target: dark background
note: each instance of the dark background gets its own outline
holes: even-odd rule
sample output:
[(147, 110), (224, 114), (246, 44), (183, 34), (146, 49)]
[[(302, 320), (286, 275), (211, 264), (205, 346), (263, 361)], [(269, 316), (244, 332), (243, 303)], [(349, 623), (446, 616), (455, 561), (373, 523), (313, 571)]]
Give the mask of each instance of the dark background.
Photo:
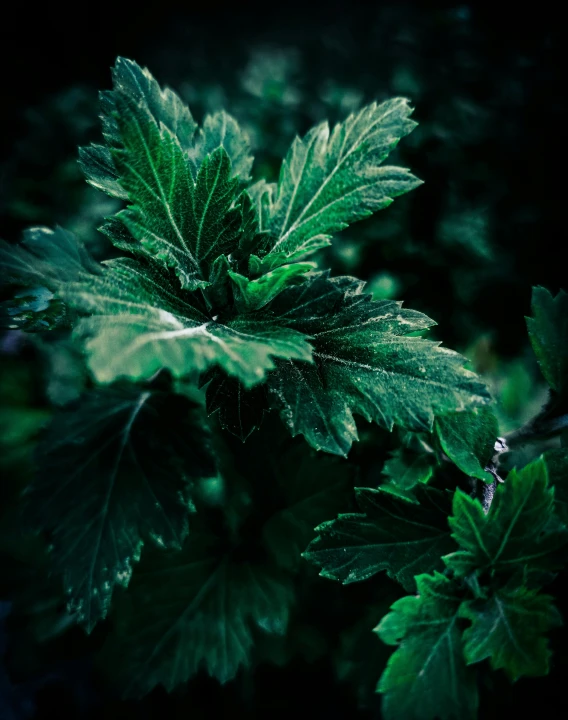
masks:
[[(421, 82), (412, 101), (423, 132), (415, 143), (401, 149), (403, 159), (426, 184), (400, 203), (404, 226), (380, 243), (368, 241), (377, 226), (364, 222), (354, 238), (361, 246), (350, 265), (341, 254), (327, 257), (334, 268), (368, 279), (384, 266), (399, 280), (402, 296), (410, 307), (426, 311), (439, 321), (439, 336), (458, 349), (474, 348), (480, 368), (524, 356), (527, 344), (523, 317), (529, 313), (531, 285), (542, 284), (555, 293), (566, 281), (566, 266), (560, 258), (565, 239), (564, 139), (567, 125), (563, 60), (565, 31), (562, 4), (511, 5), (509, 11), (497, 3), (382, 3), (288, 2), (269, 5), (160, 2), (126, 8), (117, 3), (85, 3), (37, 8), (20, 2), (3, 11), (1, 32), (0, 235), (15, 242), (26, 225), (62, 223), (82, 205), (75, 175), (57, 175), (54, 168), (75, 155), (75, 145), (98, 137), (90, 103), (98, 89), (110, 87), (110, 67), (119, 54), (148, 66), (162, 84), (193, 83), (198, 112), (208, 108), (199, 95), (209, 82), (225, 85), (227, 99), (243, 110), (234, 70), (245, 66), (252, 48), (267, 45), (298, 49), (303, 92), (316, 92), (325, 78), (336, 78), (342, 87), (358, 87), (366, 99), (397, 92), (396, 66), (410, 67)], [(110, 694), (91, 667), (91, 647), (97, 646), (97, 630), (89, 642), (78, 628), (67, 634), (64, 642), (39, 650), (29, 677), (16, 677), (22, 712), (5, 719), (29, 717), (116, 717), (120, 718), (274, 716), (275, 712), (304, 711), (315, 717), (353, 717), (358, 710), (351, 685), (336, 680), (329, 661), (298, 662), (283, 669), (262, 667), (251, 688), (235, 682), (220, 690), (216, 683), (202, 676), (170, 697), (158, 689), (141, 703), (123, 703)], [(512, 688), (497, 674), (494, 687), (483, 690), (480, 718), (498, 717), (536, 705), (547, 718), (563, 716), (566, 706), (563, 683), (566, 655), (561, 633), (554, 641), (556, 657), (551, 678), (522, 681)], [(440, 227), (450, 213), (485, 207), (491, 252), (476, 254), (468, 244), (449, 244), (440, 239)], [(330, 583), (310, 597), (311, 609), (317, 615), (340, 594), (350, 606), (353, 622), (366, 596), (362, 588), (339, 588)], [(85, 90), (85, 121), (65, 124), (65, 111), (52, 109), (53, 99), (78, 84)], [(296, 131), (305, 132), (324, 110), (295, 109), (294, 123), (277, 140), (286, 148)], [(267, 146), (259, 153), (268, 172), (277, 172), (276, 159)], [(360, 709), (358, 717), (378, 717), (376, 706)], [(26, 697), (35, 697), (36, 715), (26, 714)], [(566, 605), (558, 582), (551, 590)], [(278, 134), (280, 117), (268, 131)], [(8, 693), (0, 677), (0, 694)]]

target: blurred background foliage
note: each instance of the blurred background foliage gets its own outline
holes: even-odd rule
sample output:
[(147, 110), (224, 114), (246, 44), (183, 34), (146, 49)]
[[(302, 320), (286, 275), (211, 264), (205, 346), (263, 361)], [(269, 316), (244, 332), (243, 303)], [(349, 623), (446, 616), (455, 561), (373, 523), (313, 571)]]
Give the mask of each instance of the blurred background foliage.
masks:
[[(402, 144), (392, 161), (410, 168), (425, 184), (383, 211), (345, 231), (317, 259), (322, 266), (367, 280), (375, 297), (400, 299), (439, 322), (431, 336), (464, 353), (493, 389), (502, 434), (522, 425), (542, 407), (547, 393), (528, 343), (524, 316), (529, 314), (531, 287), (540, 283), (555, 294), (566, 281), (566, 268), (559, 258), (564, 211), (558, 169), (566, 109), (562, 99), (560, 15), (545, 6), (496, 15), (490, 5), (394, 2), (357, 4), (287, 2), (269, 11), (243, 5), (228, 10), (162, 3), (155, 9), (87, 6), (88, 20), (79, 22), (72, 12), (20, 19), (25, 30), (18, 58), (7, 52), (0, 164), (0, 234), (16, 242), (25, 226), (59, 224), (85, 238), (96, 257), (105, 258), (111, 251), (96, 227), (117, 203), (85, 184), (77, 163), (77, 148), (99, 137), (97, 91), (110, 86), (110, 66), (118, 54), (132, 57), (181, 94), (199, 121), (206, 112), (224, 107), (248, 130), (255, 153), (254, 176), (274, 180), (291, 140), (321, 120), (338, 121), (367, 102), (403, 94), (411, 100), (419, 126)], [(384, 578), (345, 588), (329, 582), (314, 582), (315, 571), (304, 569), (310, 581), (285, 648), (266, 648), (267, 661), (220, 692), (216, 683), (202, 676), (168, 697), (158, 689), (141, 703), (121, 702), (103, 686), (91, 666), (99, 628), (88, 640), (78, 628), (67, 631), (62, 599), (42, 570), (45, 549), (32, 543), (16, 548), (5, 539), (18, 517), (14, 499), (33, 470), (33, 443), (55, 407), (77, 397), (88, 381), (70, 345), (9, 330), (0, 337), (0, 547), (3, 569), (0, 591), (0, 718), (48, 717), (56, 706), (56, 717), (158, 717), (165, 707), (169, 718), (227, 716), (231, 711), (261, 718), (275, 705), (284, 711), (301, 707), (320, 717), (378, 717), (378, 701), (372, 690), (389, 653), (370, 630), (398, 594)], [(561, 685), (545, 678), (513, 689), (496, 676), (491, 708), (482, 706), (480, 717), (494, 717), (543, 687), (550, 702), (561, 695)], [(362, 441), (352, 454), (360, 476), (372, 484), (391, 442), (363, 425)], [(28, 578), (33, 577), (36, 591), (31, 598)], [(558, 667), (566, 651), (556, 647)], [(254, 454), (256, 439), (246, 449)]]

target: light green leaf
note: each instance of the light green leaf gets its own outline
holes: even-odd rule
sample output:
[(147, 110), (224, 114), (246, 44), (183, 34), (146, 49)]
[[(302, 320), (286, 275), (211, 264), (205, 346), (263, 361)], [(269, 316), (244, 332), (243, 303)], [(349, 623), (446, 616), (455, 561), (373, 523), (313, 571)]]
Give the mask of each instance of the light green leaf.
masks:
[(76, 332), (84, 341), (89, 367), (99, 382), (108, 383), (120, 377), (127, 377), (133, 380), (147, 379), (160, 369), (168, 368), (176, 378), (192, 372), (202, 372), (217, 364), (248, 387), (262, 381), (266, 372), (274, 367), (274, 357), (292, 357), (310, 361), (311, 347), (305, 336), (275, 319), (238, 317), (223, 322), (210, 318), (193, 294), (181, 293), (166, 270), (155, 264), (143, 264), (137, 261), (123, 259), (106, 262), (104, 276), (80, 283), (67, 285), (64, 294), (66, 300), (81, 311), (92, 314), (77, 325)]
[(409, 335), (430, 327), (434, 322), (421, 313), (404, 309), (395, 301), (374, 301), (363, 290), (364, 283), (344, 277), (330, 279), (325, 273), (313, 273), (303, 285), (285, 289), (267, 308), (289, 326), (312, 337), (314, 365), (290, 360), (276, 362), (276, 370), (267, 377), (273, 406), (280, 410), (282, 419), (293, 435), (302, 433), (313, 448), (345, 456), (357, 436), (354, 413), (391, 430), (395, 423), (411, 430), (431, 430), (435, 416), (489, 402), (488, 390), (477, 376), (464, 368), (465, 359), (435, 342)]
[(436, 419), (435, 428), (445, 454), (466, 474), (488, 482), (493, 482), (493, 476), (484, 470), (493, 456), (495, 443), (498, 435), (498, 422), (490, 406), (474, 408), (472, 411), (449, 414)]
[(330, 243), (331, 236), (348, 225), (388, 206), (393, 198), (416, 187), (421, 183), (407, 169), (381, 165), (384, 160), (402, 137), (408, 134), (417, 124), (408, 118), (412, 112), (406, 99), (397, 98), (378, 104), (374, 103), (351, 115), (342, 123), (335, 126), (331, 134), (327, 122), (314, 127), (303, 139), (297, 137), (283, 163), (277, 188), (271, 201), (267, 228), (275, 239), (270, 248), (270, 256), (278, 253), (289, 260), (278, 259), (278, 265), (312, 252)]
[(474, 672), (466, 666), (463, 654), (461, 631), (458, 621), (461, 598), (456, 584), (439, 573), (416, 577), (418, 594), (397, 600), (375, 630), (380, 638), (389, 645), (398, 645), (380, 679), (377, 690), (384, 694), (382, 710), (386, 720), (460, 720), (477, 716), (478, 697)]
[(162, 547), (180, 547), (188, 531), (191, 481), (216, 474), (216, 468), (201, 412), (184, 397), (128, 386), (97, 389), (84, 396), (77, 406), (62, 411), (54, 418), (39, 453), (39, 474), (26, 495), (28, 515), (39, 527), (49, 532), (54, 569), (63, 576), (65, 588), (69, 596), (69, 606), (89, 632), (107, 614), (115, 585), (128, 585), (134, 563), (138, 561), (143, 543), (148, 539)]
[(534, 287), (532, 297), (532, 312), (533, 316), (526, 319), (530, 340), (543, 375), (551, 388), (559, 394), (564, 393), (568, 386), (568, 294), (562, 290), (555, 297), (546, 289), (542, 287)]
[(562, 624), (560, 615), (552, 603), (553, 598), (521, 586), (512, 588), (504, 588), (498, 591), (487, 600), (466, 601), (460, 609), (460, 616), (469, 620), (473, 623), (463, 634), (464, 652), (468, 664), (479, 662), (487, 658), (490, 659), (492, 670), (504, 669), (512, 682), (523, 676), (540, 676), (548, 674), (550, 653), (544, 633)]
[(523, 565), (545, 569), (553, 569), (558, 566), (557, 550), (568, 542), (568, 531), (563, 527), (551, 522), (554, 504), (554, 490), (548, 486), (546, 466), (541, 458), (519, 471), (511, 470), (504, 484), (498, 484), (487, 516), (479, 500), (473, 499), (458, 489), (454, 495), (453, 514), (449, 521), (454, 537), (461, 549), (445, 557), (444, 561), (458, 576), (465, 577), (471, 573), (484, 571), (513, 573)]
[(193, 533), (181, 552), (161, 553), (146, 553), (134, 576), (127, 595), (119, 605), (115, 618), (115, 631), (103, 650), (102, 661), (113, 680), (121, 689), (124, 697), (142, 697), (160, 683), (169, 691), (185, 682), (202, 668), (222, 683), (232, 680), (240, 668), (250, 664), (254, 641), (253, 630), (279, 635), (286, 633), (293, 594), (289, 581), (284, 574), (253, 562), (245, 562), (226, 554), (207, 536)]
[(414, 576), (443, 566), (439, 557), (454, 546), (446, 519), (451, 509), (447, 494), (426, 486), (416, 487), (416, 494), (419, 504), (390, 494), (381, 489), (356, 488), (357, 501), (362, 513), (341, 514), (334, 520), (328, 521), (316, 528), (317, 536), (310, 544), (303, 556), (311, 562), (322, 567), (320, 575), (346, 584), (364, 580), (381, 571), (386, 571), (389, 576), (401, 583), (406, 590), (415, 589)]
[(281, 292), (285, 287), (303, 281), (306, 273), (314, 268), (314, 263), (296, 263), (279, 267), (254, 280), (250, 280), (241, 274), (234, 272), (229, 273), (234, 285), (235, 298), (238, 310), (242, 312), (251, 312), (265, 306)]

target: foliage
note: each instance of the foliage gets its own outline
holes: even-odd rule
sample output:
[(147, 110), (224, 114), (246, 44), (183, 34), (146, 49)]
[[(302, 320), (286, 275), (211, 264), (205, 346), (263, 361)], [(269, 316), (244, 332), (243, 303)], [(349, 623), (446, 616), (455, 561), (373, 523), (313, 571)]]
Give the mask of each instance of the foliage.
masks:
[[(493, 672), (503, 670), (509, 680), (548, 674), (552, 658), (547, 635), (563, 621), (554, 592), (541, 591), (563, 570), (568, 535), (566, 485), (566, 294), (535, 287), (527, 327), (535, 358), (518, 361), (528, 385), (537, 362), (549, 389), (547, 402), (525, 425), (498, 438), (508, 414), (502, 380), (489, 352), (472, 363), (428, 334), (437, 323), (393, 298), (408, 284), (382, 270), (368, 285), (349, 274), (361, 267), (374, 227), (387, 247), (390, 226), (405, 228), (405, 200), (393, 200), (423, 184), (399, 163), (398, 142), (419, 154), (424, 139), (403, 96), (363, 105), (361, 96), (337, 109), (330, 87), (323, 105), (338, 122), (321, 121), (292, 141), (276, 176), (265, 120), (279, 103), (292, 122), (301, 104), (290, 78), (298, 58), (270, 53), (250, 62), (241, 85), (259, 108), (255, 122), (243, 123), (216, 106), (199, 123), (181, 97), (131, 60), (119, 58), (112, 72), (113, 89), (100, 95), (103, 140), (80, 149), (80, 165), (89, 185), (111, 197), (98, 219), (100, 236), (33, 226), (19, 244), (1, 242), (0, 255), (4, 283), (0, 316), (9, 338), (21, 338), (35, 368), (42, 367), (35, 398), (1, 385), (6, 509), (0, 516), (0, 553), (13, 575), (2, 592), (40, 645), (81, 632), (106, 687), (128, 701), (179, 691), (206, 676), (246, 692), (264, 666), (321, 660), (336, 640), (335, 673), (352, 684), (359, 703), (389, 718), (475, 718)], [(498, 252), (487, 240), (487, 216), (450, 198), (437, 235), (438, 248), (465, 250), (482, 264)], [(38, 611), (30, 599), (30, 575), (36, 574), (47, 605)], [(412, 89), (411, 76), (401, 74), (397, 84)], [(261, 66), (276, 61), (274, 78)], [(253, 166), (253, 145), (262, 160)]]

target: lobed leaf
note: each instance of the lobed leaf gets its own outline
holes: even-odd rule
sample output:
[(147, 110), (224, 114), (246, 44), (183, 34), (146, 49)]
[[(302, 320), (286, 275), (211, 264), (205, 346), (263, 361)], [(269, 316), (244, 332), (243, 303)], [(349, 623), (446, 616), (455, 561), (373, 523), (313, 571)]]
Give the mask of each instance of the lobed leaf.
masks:
[(568, 366), (568, 294), (562, 290), (554, 298), (549, 291), (542, 287), (534, 287), (532, 297), (532, 312), (533, 316), (526, 319), (530, 340), (543, 375), (551, 388), (559, 394), (563, 394), (567, 390)]
[(342, 123), (337, 124), (331, 133), (327, 123), (323, 123), (309, 131), (303, 139), (296, 138), (283, 163), (278, 184), (275, 189), (263, 188), (259, 199), (269, 207), (266, 227), (274, 239), (265, 260), (266, 264), (283, 264), (330, 244), (331, 236), (348, 225), (388, 206), (395, 197), (411, 190), (421, 184), (407, 169), (381, 165), (384, 160), (403, 136), (407, 135), (417, 124), (408, 118), (412, 111), (406, 99), (397, 98), (378, 104), (374, 103), (351, 115)]
[(114, 682), (121, 687), (123, 697), (142, 697), (160, 683), (169, 691), (187, 680), (203, 668), (222, 683), (232, 680), (240, 668), (250, 665), (255, 630), (270, 634), (282, 635), (286, 632), (293, 595), (288, 577), (276, 570), (251, 562), (238, 561), (225, 553), (211, 537), (198, 534), (192, 536), (180, 552), (146, 554), (135, 574), (127, 595), (119, 605), (115, 620), (115, 631), (103, 649), (102, 659)]
[(410, 500), (414, 499), (413, 489), (421, 483), (427, 483), (432, 477), (436, 463), (435, 457), (431, 454), (424, 453), (418, 454), (404, 448), (399, 448), (391, 453), (391, 457), (384, 465), (382, 475), (389, 480), (380, 486), (383, 491), (403, 496)]
[(380, 638), (389, 645), (398, 645), (378, 683), (377, 691), (384, 694), (382, 709), (386, 720), (422, 720), (476, 718), (478, 698), (474, 672), (466, 666), (463, 654), (462, 635), (458, 620), (461, 602), (461, 593), (453, 581), (439, 573), (421, 575), (416, 578), (418, 595), (401, 598), (392, 605), (391, 612), (382, 619), (376, 629)]
[(72, 234), (58, 227), (54, 230), (44, 227), (36, 227), (25, 230), (22, 242), (16, 246), (0, 240), (0, 266), (3, 282), (27, 288), (13, 293), (12, 297), (0, 304), (0, 322), (4, 327), (19, 328), (27, 332), (39, 332), (69, 325), (69, 314), (58, 293), (69, 282), (74, 282), (86, 277), (100, 273), (100, 265), (94, 261), (85, 246)]
[(134, 563), (138, 561), (144, 541), (149, 540), (162, 547), (179, 547), (187, 534), (192, 481), (215, 474), (216, 470), (207, 432), (200, 411), (182, 396), (126, 386), (96, 389), (86, 394), (76, 407), (69, 407), (55, 416), (39, 451), (39, 474), (27, 492), (27, 513), (34, 523), (48, 532), (51, 540), (53, 568), (63, 576), (70, 611), (76, 612), (78, 619), (90, 632), (97, 621), (106, 617), (115, 585), (128, 585)]
[(486, 600), (477, 600), (464, 602), (460, 610), (460, 616), (469, 620), (473, 623), (463, 634), (464, 652), (468, 664), (490, 659), (492, 670), (504, 669), (511, 680), (515, 681), (522, 676), (540, 676), (548, 674), (550, 653), (544, 633), (562, 624), (561, 617), (552, 603), (552, 598), (521, 586), (510, 588), (503, 588)]
[(454, 545), (446, 522), (451, 506), (445, 494), (432, 488), (421, 486), (416, 488), (417, 503), (380, 489), (356, 488), (357, 501), (362, 513), (340, 514), (336, 519), (324, 523), (316, 528), (317, 535), (302, 556), (322, 568), (320, 575), (337, 580), (345, 584), (362, 581), (381, 571), (386, 571), (389, 576), (401, 583), (407, 591), (415, 588), (414, 577), (424, 572), (429, 572), (442, 567), (440, 556)]
[(205, 308), (194, 295), (180, 293), (168, 272), (155, 263), (149, 264), (134, 260), (120, 259), (104, 263), (105, 271), (101, 277), (65, 286), (64, 298), (75, 307), (91, 316), (81, 320), (76, 329), (77, 335), (83, 338), (90, 368), (99, 382), (107, 383), (121, 377), (137, 380), (147, 379), (160, 369), (167, 368), (176, 378), (194, 372), (202, 372), (217, 364), (249, 388), (262, 381), (265, 373), (274, 367), (274, 356), (301, 358), (309, 362), (312, 350), (305, 336), (274, 318), (233, 317), (224, 323), (207, 315)]
[(560, 563), (556, 551), (568, 542), (568, 529), (551, 521), (554, 505), (554, 490), (549, 487), (546, 467), (543, 459), (538, 459), (519, 471), (511, 470), (505, 483), (497, 486), (489, 511), (486, 515), (481, 504), (458, 489), (454, 495), (453, 514), (449, 521), (453, 536), (460, 546), (459, 550), (445, 557), (444, 561), (458, 576), (464, 577), (473, 572), (514, 572), (522, 565), (539, 569), (554, 569)]
[(362, 291), (364, 283), (345, 277), (331, 279), (324, 273), (313, 273), (303, 285), (285, 289), (267, 308), (289, 326), (311, 337), (314, 363), (278, 360), (267, 381), (272, 403), (293, 435), (302, 433), (312, 447), (345, 456), (358, 436), (354, 418), (355, 413), (390, 430), (395, 423), (412, 431), (432, 430), (434, 416), (489, 403), (488, 390), (475, 374), (464, 368), (465, 358), (433, 342), (409, 335), (429, 327), (434, 323), (423, 314), (402, 308), (400, 303), (392, 301), (374, 301)]

